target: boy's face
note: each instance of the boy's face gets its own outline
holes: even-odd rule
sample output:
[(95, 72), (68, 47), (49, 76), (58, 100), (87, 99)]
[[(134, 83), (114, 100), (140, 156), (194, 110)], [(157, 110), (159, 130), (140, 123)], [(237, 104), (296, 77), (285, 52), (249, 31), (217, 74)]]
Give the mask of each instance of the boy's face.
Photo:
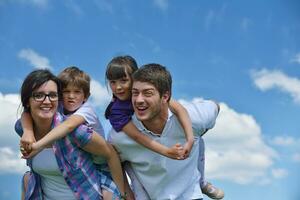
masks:
[(63, 90), (63, 103), (64, 109), (70, 112), (73, 112), (77, 110), (87, 99), (84, 94), (84, 93), (83, 89), (70, 84), (68, 85)]

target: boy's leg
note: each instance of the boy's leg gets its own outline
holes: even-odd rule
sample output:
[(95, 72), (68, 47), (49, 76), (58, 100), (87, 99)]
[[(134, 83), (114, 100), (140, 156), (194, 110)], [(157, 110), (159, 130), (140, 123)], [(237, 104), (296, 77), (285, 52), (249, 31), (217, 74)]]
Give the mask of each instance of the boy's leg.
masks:
[(136, 200), (150, 200), (150, 198), (149, 196), (142, 185), (132, 169), (130, 164), (126, 162), (124, 165), (124, 169), (130, 178), (131, 182), (132, 190), (134, 194)]
[(224, 192), (220, 189), (214, 186), (210, 183), (206, 181), (205, 176), (205, 146), (204, 141), (202, 137), (200, 137), (199, 140), (199, 150), (198, 165), (198, 169), (201, 174), (201, 177), (199, 183), (203, 194), (204, 194), (213, 199), (222, 199), (224, 196)]
[(103, 200), (112, 200), (113, 198), (113, 193), (110, 191), (104, 189), (102, 190)]
[(22, 182), (21, 195), (21, 200), (24, 200), (25, 198), (25, 196), (28, 184), (29, 178), (29, 172), (25, 172), (22, 178)]

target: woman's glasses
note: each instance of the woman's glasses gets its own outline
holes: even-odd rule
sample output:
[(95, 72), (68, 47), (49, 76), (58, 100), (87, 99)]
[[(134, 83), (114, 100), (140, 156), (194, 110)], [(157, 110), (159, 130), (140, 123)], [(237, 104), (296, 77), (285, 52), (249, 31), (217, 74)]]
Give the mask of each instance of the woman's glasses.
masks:
[(43, 102), (46, 98), (47, 96), (48, 98), (51, 102), (57, 101), (59, 97), (58, 98), (58, 93), (56, 92), (51, 92), (48, 94), (47, 94), (40, 92), (35, 92), (37, 93), (32, 93), (32, 96), (35, 101), (39, 102)]

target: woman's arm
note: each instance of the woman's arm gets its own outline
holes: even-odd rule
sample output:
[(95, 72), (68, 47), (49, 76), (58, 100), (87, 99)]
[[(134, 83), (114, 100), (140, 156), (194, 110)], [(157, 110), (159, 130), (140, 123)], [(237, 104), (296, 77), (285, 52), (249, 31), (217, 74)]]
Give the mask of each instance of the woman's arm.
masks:
[(122, 195), (126, 194), (125, 193), (125, 185), (124, 180), (123, 173), (119, 157), (117, 153), (110, 143), (109, 145), (103, 138), (97, 133), (93, 131), (93, 132), (92, 136), (90, 140), (83, 148), (84, 150), (93, 154), (102, 156), (106, 158), (114, 181), (118, 187), (119, 190)]
[(171, 99), (169, 103), (169, 107), (172, 112), (178, 117), (179, 121), (182, 126), (183, 127), (186, 139), (186, 142), (184, 146), (184, 154), (187, 158), (192, 148), (194, 142), (194, 138), (191, 120), (187, 111), (181, 104), (176, 101)]
[(122, 129), (123, 133), (124, 132), (131, 138), (138, 143), (155, 152), (167, 157), (174, 159), (183, 159), (183, 148), (180, 144), (176, 144), (169, 148), (152, 139), (139, 131), (132, 121), (129, 121)]

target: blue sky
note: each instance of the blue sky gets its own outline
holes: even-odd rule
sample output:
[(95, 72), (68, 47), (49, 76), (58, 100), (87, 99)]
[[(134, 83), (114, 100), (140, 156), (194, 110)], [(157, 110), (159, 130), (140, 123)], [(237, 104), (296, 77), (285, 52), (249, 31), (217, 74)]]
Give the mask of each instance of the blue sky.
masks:
[(19, 88), (24, 77), (35, 68), (50, 68), (56, 75), (66, 66), (75, 65), (81, 68), (92, 76), (92, 92), (91, 101), (97, 109), (98, 113), (107, 131), (110, 125), (103, 119), (103, 111), (110, 98), (104, 79), (105, 66), (113, 56), (127, 54), (134, 56), (139, 65), (154, 62), (167, 66), (173, 76), (173, 97), (185, 101), (192, 101), (198, 98), (213, 99), (221, 103), (221, 112), (214, 129), (205, 135), (206, 147), (206, 178), (225, 190), (225, 199), (230, 200), (270, 199), (275, 200), (295, 200), (300, 198), (299, 186), (300, 178), (299, 168), (300, 164), (300, 125), (299, 121), (300, 101), (300, 2), (295, 0), (240, 1), (152, 0), (145, 1), (131, 0), (92, 0), (88, 1), (70, 0), (0, 0), (0, 131), (0, 199), (19, 199), (19, 179), (26, 168), (18, 152), (18, 138), (14, 132), (13, 125), (19, 112)]

